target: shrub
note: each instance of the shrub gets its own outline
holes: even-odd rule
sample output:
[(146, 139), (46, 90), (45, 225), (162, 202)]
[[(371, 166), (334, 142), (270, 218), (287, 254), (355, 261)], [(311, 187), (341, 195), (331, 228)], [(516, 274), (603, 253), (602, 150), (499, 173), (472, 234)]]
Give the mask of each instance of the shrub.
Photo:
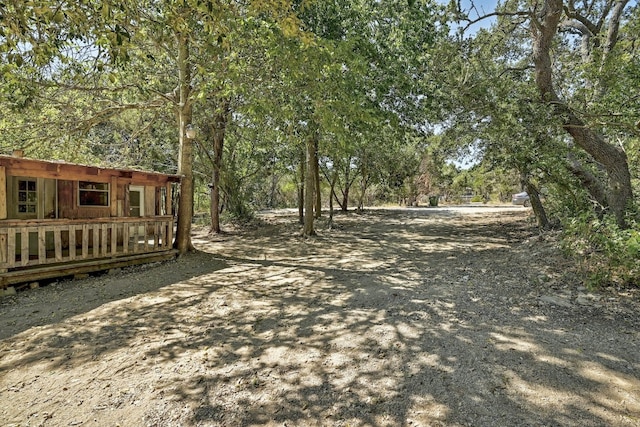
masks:
[(579, 270), (587, 276), (586, 285), (592, 288), (608, 284), (629, 285), (640, 285), (640, 224), (633, 220), (629, 220), (629, 229), (620, 229), (612, 215), (605, 215), (601, 218), (595, 217), (591, 214), (584, 214), (570, 220), (566, 225), (563, 238), (563, 249), (572, 256), (577, 258)]

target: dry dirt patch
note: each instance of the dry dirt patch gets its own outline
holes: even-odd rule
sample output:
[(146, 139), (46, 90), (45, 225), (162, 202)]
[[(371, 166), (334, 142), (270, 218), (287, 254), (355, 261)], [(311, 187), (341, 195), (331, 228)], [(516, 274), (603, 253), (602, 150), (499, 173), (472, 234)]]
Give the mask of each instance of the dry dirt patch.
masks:
[(415, 209), (370, 211), (362, 215), (340, 215), (332, 230), (321, 228), (319, 238), (302, 240), (293, 215), (276, 213), (263, 216), (261, 225), (211, 237), (201, 230), (194, 237), (200, 252), (175, 261), (41, 288), (0, 300), (0, 425), (197, 426), (299, 425), (446, 426), (543, 425), (562, 426), (634, 426), (640, 424), (640, 306), (637, 294), (609, 289), (595, 295), (584, 290), (557, 249), (553, 238), (538, 235), (527, 220), (528, 210), (477, 211)]

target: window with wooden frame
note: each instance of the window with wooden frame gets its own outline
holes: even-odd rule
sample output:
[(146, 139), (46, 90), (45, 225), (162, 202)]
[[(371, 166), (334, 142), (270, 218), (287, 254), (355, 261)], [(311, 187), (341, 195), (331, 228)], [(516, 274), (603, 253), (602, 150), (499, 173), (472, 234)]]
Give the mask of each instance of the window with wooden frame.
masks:
[(79, 181), (78, 186), (78, 202), (79, 206), (87, 206), (108, 207), (110, 198), (109, 195), (109, 183), (99, 183), (83, 181)]
[(18, 198), (17, 202), (18, 214), (36, 214), (37, 210), (37, 181), (34, 179), (18, 179), (18, 189), (17, 194)]

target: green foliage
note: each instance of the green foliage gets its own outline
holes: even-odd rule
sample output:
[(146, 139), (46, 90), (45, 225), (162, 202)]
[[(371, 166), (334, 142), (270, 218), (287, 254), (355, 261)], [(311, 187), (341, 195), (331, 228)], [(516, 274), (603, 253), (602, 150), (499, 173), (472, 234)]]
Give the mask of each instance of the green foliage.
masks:
[[(437, 194), (450, 201), (462, 195), (475, 194), (474, 200), (508, 201), (524, 180), (549, 190), (543, 203), (566, 227), (566, 246), (586, 255), (585, 267), (599, 280), (633, 283), (637, 274), (632, 261), (638, 254), (638, 227), (631, 217), (629, 230), (617, 230), (608, 217), (598, 218), (593, 200), (567, 168), (568, 156), (576, 157), (586, 169), (602, 180), (600, 165), (570, 145), (546, 105), (539, 103), (530, 54), (530, 33), (521, 16), (510, 14), (498, 17), (495, 26), (461, 38), (450, 35), (442, 6), (429, 0), (402, 2), (254, 0), (250, 2), (154, 1), (123, 1), (81, 2), (44, 0), (5, 3), (0, 20), (0, 151), (24, 147), (28, 156), (175, 172), (177, 163), (176, 92), (177, 85), (176, 36), (187, 34), (190, 48), (190, 96), (194, 123), (205, 130), (220, 112), (220, 100), (229, 101), (230, 108), (221, 173), (222, 204), (230, 217), (246, 218), (256, 209), (296, 205), (300, 149), (310, 132), (319, 132), (319, 155), (326, 181), (337, 175), (336, 194), (347, 193), (360, 202), (396, 202)], [(633, 6), (624, 14), (618, 44), (607, 54), (595, 42), (587, 63), (579, 56), (577, 38), (566, 31), (558, 35), (554, 49), (558, 85), (568, 104), (587, 124), (627, 150), (636, 195), (640, 190), (640, 141), (636, 123), (640, 114), (636, 88), (640, 80), (640, 56), (636, 36), (640, 27), (640, 8)], [(194, 163), (197, 209), (208, 210), (212, 144), (209, 134), (202, 135)], [(470, 170), (459, 170), (450, 159), (469, 153), (483, 161)], [(509, 13), (524, 3), (510, 1), (499, 6)], [(325, 181), (321, 186), (325, 202), (329, 194)]]
[(565, 252), (576, 259), (579, 270), (585, 275), (588, 286), (595, 288), (611, 284), (640, 286), (640, 223), (631, 218), (628, 219), (629, 223), (629, 229), (622, 229), (618, 226), (614, 217), (608, 214), (601, 218), (594, 217), (591, 213), (586, 213), (568, 220), (565, 225), (562, 243)]

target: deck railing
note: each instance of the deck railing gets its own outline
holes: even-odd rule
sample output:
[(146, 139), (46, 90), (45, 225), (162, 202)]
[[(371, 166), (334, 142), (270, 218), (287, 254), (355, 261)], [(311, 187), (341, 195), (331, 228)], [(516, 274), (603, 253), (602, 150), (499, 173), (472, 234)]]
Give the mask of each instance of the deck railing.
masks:
[(105, 258), (114, 258), (119, 256), (167, 251), (171, 249), (173, 241), (173, 216), (157, 216), (156, 217), (80, 219), (71, 220), (63, 219), (37, 220), (8, 220), (0, 221), (0, 272), (17, 268)]

